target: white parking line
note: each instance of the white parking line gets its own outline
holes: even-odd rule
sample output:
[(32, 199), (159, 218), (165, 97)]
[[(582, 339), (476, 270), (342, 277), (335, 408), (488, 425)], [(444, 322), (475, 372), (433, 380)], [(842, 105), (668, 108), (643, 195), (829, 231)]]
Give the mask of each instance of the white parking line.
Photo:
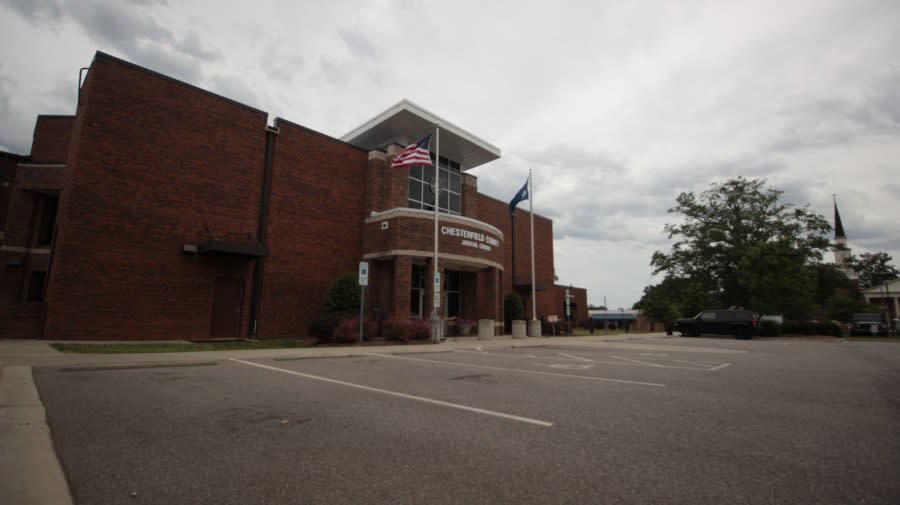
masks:
[(371, 387), (303, 373), (287, 369), (279, 368), (234, 358), (230, 358), (231, 361), (260, 368), (329, 383), (402, 398), (456, 409), (486, 415), (532, 424), (545, 427), (552, 427), (554, 423), (513, 415), (446, 402), (408, 394)]
[(595, 363), (595, 361), (585, 358), (569, 354), (563, 353), (557, 353), (561, 356), (567, 357), (575, 360), (588, 362)]
[(691, 367), (680, 366), (672, 365), (665, 365), (644, 361), (634, 359), (621, 356), (611, 355), (611, 357), (622, 360), (627, 361), (645, 366), (659, 368), (683, 369), (692, 370), (707, 370), (707, 368)]
[(626, 380), (601, 377), (587, 376), (537, 371), (516, 369), (464, 363), (452, 362), (383, 354), (375, 353), (366, 353), (366, 355), (375, 356), (392, 359), (413, 361), (468, 368), (485, 369), (527, 374), (561, 377), (585, 380), (618, 383), (636, 385), (654, 387), (666, 387), (666, 384)]
[(716, 371), (722, 369), (731, 365), (730, 363), (725, 363), (712, 368), (707, 369), (710, 371)]

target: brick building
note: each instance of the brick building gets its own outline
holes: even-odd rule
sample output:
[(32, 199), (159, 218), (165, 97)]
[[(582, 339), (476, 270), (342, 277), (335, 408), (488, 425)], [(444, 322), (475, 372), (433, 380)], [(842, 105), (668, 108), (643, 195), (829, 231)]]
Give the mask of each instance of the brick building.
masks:
[[(531, 313), (528, 211), (518, 210), (515, 270), (507, 202), (478, 193), (477, 179), (468, 171), (500, 157), (500, 149), (405, 100), (338, 140), (281, 118), (268, 125), (266, 113), (99, 52), (80, 87), (75, 116), (38, 116), (30, 156), (0, 153), (3, 187), (0, 195), (1, 259), (0, 336), (70, 339), (177, 339), (303, 336), (321, 312), (325, 294), (333, 281), (365, 259), (370, 265), (367, 311), (425, 318), (431, 313), (435, 198), (428, 186), (435, 168), (390, 169), (392, 156), (439, 124), (440, 219), (439, 226), (442, 313), (446, 317), (496, 320), (497, 332), (502, 331), (504, 293), (517, 290)], [(535, 214), (537, 313), (562, 315), (565, 288), (554, 285), (552, 221)], [(574, 287), (575, 321), (587, 319), (585, 291)]]

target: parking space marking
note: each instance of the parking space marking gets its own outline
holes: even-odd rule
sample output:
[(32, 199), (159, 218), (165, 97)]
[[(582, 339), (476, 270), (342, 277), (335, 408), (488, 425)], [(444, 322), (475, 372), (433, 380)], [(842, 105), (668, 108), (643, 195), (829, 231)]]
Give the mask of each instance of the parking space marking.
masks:
[(596, 361), (585, 358), (569, 354), (563, 353), (558, 353), (559, 355), (579, 361), (583, 361), (592, 363), (596, 363), (594, 362)]
[(732, 364), (730, 363), (726, 363), (707, 369), (710, 371), (716, 371), (729, 366)]
[(635, 385), (653, 387), (666, 387), (666, 384), (600, 377), (578, 375), (558, 373), (528, 370), (462, 363), (455, 362), (443, 361), (375, 353), (366, 353), (367, 355), (400, 360), (405, 360), (468, 368), (486, 369), (518, 373), (549, 376), (560, 377), (584, 380), (617, 383)]
[(611, 357), (622, 360), (627, 361), (644, 366), (659, 368), (685, 369), (690, 370), (708, 370), (708, 368), (694, 367), (689, 367), (673, 365), (666, 365), (644, 361), (616, 355), (611, 355)]
[(305, 378), (329, 383), (397, 397), (406, 399), (476, 413), (546, 427), (552, 427), (553, 423), (545, 421), (529, 418), (452, 403), (404, 393), (366, 386), (290, 370), (229, 357), (230, 361), (269, 370)]

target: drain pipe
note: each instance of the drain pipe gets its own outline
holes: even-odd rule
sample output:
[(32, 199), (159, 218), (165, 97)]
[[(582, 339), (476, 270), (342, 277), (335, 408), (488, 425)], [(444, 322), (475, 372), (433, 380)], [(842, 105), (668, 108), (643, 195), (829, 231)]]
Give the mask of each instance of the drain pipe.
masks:
[[(276, 119), (276, 126), (266, 126), (266, 141), (264, 162), (263, 183), (259, 214), (259, 219), (257, 233), (257, 241), (264, 247), (266, 240), (267, 218), (271, 189), (272, 170), (275, 142), (279, 130)], [(258, 332), (259, 319), (264, 263), (265, 257), (257, 257), (254, 264), (253, 285), (251, 297), (251, 322), (248, 333), (250, 338), (257, 338)]]

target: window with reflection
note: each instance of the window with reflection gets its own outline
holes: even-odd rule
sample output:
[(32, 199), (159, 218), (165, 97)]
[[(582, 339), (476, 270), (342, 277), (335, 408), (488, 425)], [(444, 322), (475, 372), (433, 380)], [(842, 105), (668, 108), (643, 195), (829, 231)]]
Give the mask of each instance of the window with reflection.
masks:
[[(438, 166), (440, 193), (438, 200), (439, 210), (452, 214), (461, 214), (461, 169), (459, 163), (440, 156)], [(409, 169), (408, 184), (408, 208), (434, 210), (435, 198), (433, 183), (435, 175), (435, 166), (428, 167), (419, 166)], [(434, 156), (432, 152), (432, 161)]]

